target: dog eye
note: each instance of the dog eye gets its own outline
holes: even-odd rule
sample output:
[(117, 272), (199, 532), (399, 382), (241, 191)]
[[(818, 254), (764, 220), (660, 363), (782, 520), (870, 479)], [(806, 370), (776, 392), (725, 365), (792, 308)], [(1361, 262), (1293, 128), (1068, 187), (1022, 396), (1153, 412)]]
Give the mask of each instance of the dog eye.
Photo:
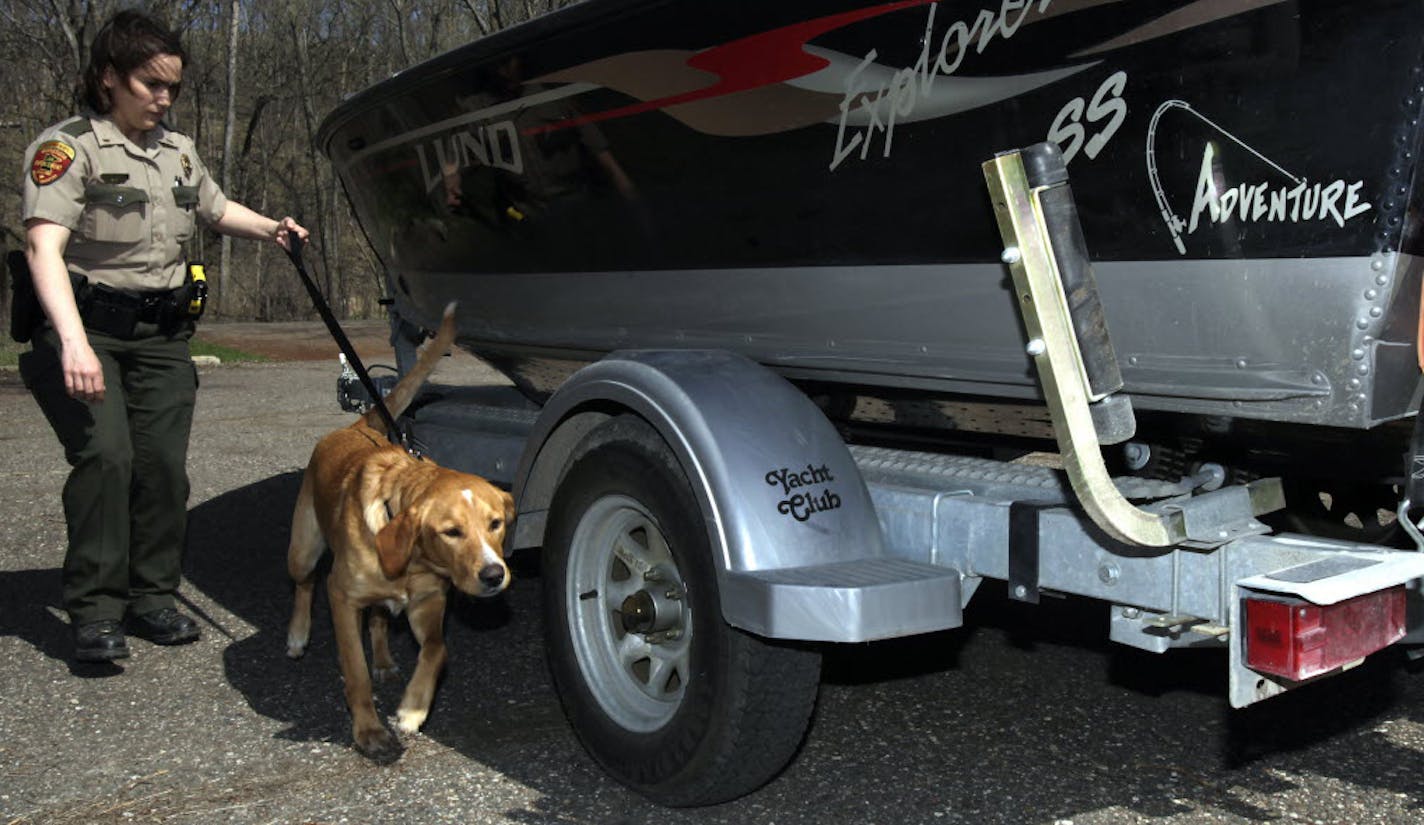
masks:
[(451, 538), (459, 538), (463, 537), (464, 533), (462, 529), (458, 527), (452, 527), (442, 531), (442, 534)]
[(500, 529), (503, 525), (502, 519), (496, 518), (490, 521), (489, 528), (490, 531), (496, 531)]

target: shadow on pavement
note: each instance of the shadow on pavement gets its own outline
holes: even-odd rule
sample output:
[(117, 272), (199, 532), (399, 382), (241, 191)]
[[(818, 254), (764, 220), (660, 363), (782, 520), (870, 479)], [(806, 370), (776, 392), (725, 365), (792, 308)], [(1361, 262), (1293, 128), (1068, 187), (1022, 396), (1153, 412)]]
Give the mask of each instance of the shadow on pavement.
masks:
[[(185, 574), (194, 587), (256, 630), (248, 636), (220, 627), (203, 629), (235, 638), (223, 652), (226, 676), (255, 712), (287, 725), (279, 736), (297, 741), (325, 741), (350, 746), (350, 718), (345, 705), (324, 585), (319, 584), (313, 610), (312, 637), (305, 657), (292, 661), (284, 652), (293, 591), (286, 570), (288, 518), (300, 485), (300, 472), (276, 476), (214, 498), (191, 510)], [(474, 599), (452, 591), (445, 626), (450, 658), (422, 734), (539, 791), (565, 797), (569, 781), (584, 787), (610, 783), (582, 755), (553, 694), (543, 662), (537, 581), (531, 553), (510, 558), (514, 580), (508, 593), (492, 599)], [(402, 676), (390, 684), (376, 684), (377, 709), (386, 717), (393, 716), (419, 651), (403, 617), (391, 623), (391, 647)], [(552, 748), (565, 752), (556, 789), (542, 781)], [(324, 582), (330, 556), (326, 555), (319, 574)]]
[[(913, 822), (950, 809), (975, 821), (1018, 821), (1001, 804), (1006, 777), (1034, 777), (1033, 819), (1050, 821), (1117, 806), (1152, 818), (1207, 808), (1255, 822), (1274, 818), (1254, 795), (1290, 792), (1301, 776), (1316, 776), (1417, 798), (1424, 757), (1376, 729), (1382, 714), (1403, 704), (1420, 705), (1418, 679), (1403, 674), (1396, 657), (1382, 657), (1319, 686), (1235, 713), (1225, 705), (1223, 661), (1208, 654), (1152, 656), (1108, 644), (1102, 604), (1051, 600), (1031, 612), (986, 585), (959, 631), (829, 650), (817, 718), (802, 753), (782, 777), (751, 797), (711, 809), (677, 812), (688, 822), (751, 821), (780, 810), (788, 820), (815, 810), (833, 819), (848, 812), (902, 811)], [(526, 554), (516, 554), (514, 585), (493, 601), (453, 597), (445, 625), (451, 657), (423, 735), (542, 794), (528, 809), (500, 812), (515, 822), (595, 822), (619, 812), (626, 821), (659, 821), (669, 813), (616, 788), (580, 749), (562, 714), (542, 660), (539, 583)], [(257, 631), (228, 645), (224, 655), (227, 676), (256, 712), (286, 724), (283, 737), (351, 744), (324, 590), (319, 587), (309, 652), (298, 662), (284, 656), (291, 590), (285, 570), (287, 520), (301, 475), (290, 472), (222, 495), (192, 510), (187, 575), (195, 586)], [(23, 617), (15, 631), (46, 651), (63, 651), (65, 627), (43, 607), (58, 594), (52, 571), (27, 571), (0, 579), (0, 596)], [(404, 621), (392, 624), (392, 649), (406, 677), (417, 650)], [(378, 709), (393, 714), (405, 683), (378, 686)], [(1383, 774), (1369, 766), (1397, 765)]]
[[(241, 632), (216, 622), (215, 633), (234, 639), (224, 650), (224, 666), (230, 682), (243, 694), (254, 711), (290, 725), (283, 735), (298, 740), (338, 740), (345, 711), (340, 702), (340, 684), (335, 665), (319, 655), (297, 663), (285, 657), (285, 624), (291, 601), (291, 589), (285, 569), (287, 519), (300, 484), (300, 473), (287, 473), (238, 489), (205, 502), (190, 512), (185, 574), (195, 587), (257, 631), (240, 639)], [(329, 641), (329, 623), (316, 623), (316, 639)]]
[(106, 663), (82, 663), (74, 661), (71, 628), (63, 613), (60, 586), (61, 574), (58, 568), (16, 571), (0, 571), (0, 604), (3, 608), (3, 619), (0, 623), (0, 635), (19, 637), (48, 657), (64, 662), (71, 674), (83, 678), (103, 678), (124, 673), (122, 662)]

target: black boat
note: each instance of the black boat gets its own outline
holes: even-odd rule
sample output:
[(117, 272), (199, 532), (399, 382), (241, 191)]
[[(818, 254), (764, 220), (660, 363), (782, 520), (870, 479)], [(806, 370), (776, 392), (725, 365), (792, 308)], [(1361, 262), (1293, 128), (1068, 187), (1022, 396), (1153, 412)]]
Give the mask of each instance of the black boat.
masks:
[(1052, 139), (1063, 147), (1128, 390), (1140, 408), (1362, 428), (1407, 415), (1416, 407), (1417, 223), (1411, 210), (1420, 106), (1422, 18), (1411, 2), (898, 2), (619, 2), (592, 0), (407, 70), (349, 100), (327, 119), (320, 137), (393, 284), (400, 314), (428, 324), (451, 296), (467, 296), (461, 341), (540, 393), (557, 384), (538, 369), (548, 359), (584, 359), (625, 347), (718, 347), (744, 353), (798, 380), (1011, 398), (1035, 396), (978, 164), (999, 149)]

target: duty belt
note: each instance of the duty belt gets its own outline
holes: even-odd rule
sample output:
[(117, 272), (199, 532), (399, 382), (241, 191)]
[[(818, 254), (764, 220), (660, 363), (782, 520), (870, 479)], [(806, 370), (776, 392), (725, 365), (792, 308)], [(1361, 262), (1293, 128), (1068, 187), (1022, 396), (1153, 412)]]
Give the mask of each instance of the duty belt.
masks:
[(160, 334), (172, 334), (188, 321), (189, 285), (169, 290), (147, 291), (131, 291), (115, 289), (103, 284), (86, 282), (75, 283), (76, 301), (80, 316), (87, 328), (115, 337), (128, 339), (135, 337), (137, 324), (147, 324), (156, 326)]

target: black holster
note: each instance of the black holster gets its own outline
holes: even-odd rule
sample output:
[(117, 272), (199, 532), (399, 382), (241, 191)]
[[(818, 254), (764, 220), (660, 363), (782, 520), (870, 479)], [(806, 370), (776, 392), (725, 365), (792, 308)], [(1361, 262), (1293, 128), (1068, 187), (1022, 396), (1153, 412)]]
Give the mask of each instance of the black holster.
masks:
[(16, 343), (26, 343), (30, 341), (34, 331), (44, 320), (45, 316), (35, 290), (25, 254), (22, 250), (13, 250), (6, 254), (6, 263), (9, 274), (11, 290), (10, 323), (10, 336)]

